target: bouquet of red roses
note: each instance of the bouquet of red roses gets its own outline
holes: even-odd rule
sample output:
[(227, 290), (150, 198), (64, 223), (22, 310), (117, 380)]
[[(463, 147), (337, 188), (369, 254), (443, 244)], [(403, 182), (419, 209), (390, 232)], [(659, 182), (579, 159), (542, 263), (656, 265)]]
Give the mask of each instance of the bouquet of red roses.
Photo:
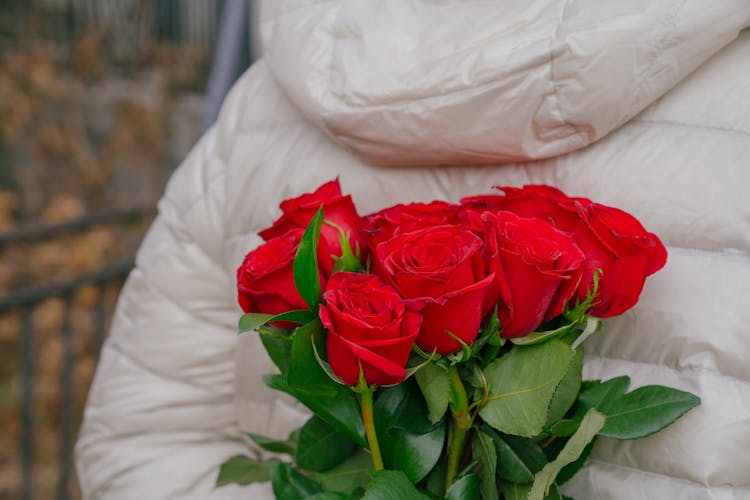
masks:
[(283, 442), (251, 434), (257, 445), (278, 455), (260, 462), (238, 455), (222, 465), (217, 484), (271, 481), (276, 498), (348, 499), (352, 498), (561, 499), (558, 487), (582, 467), (598, 435), (627, 440), (645, 437), (667, 426), (701, 401), (695, 395), (662, 386), (647, 386), (628, 392), (629, 377), (582, 382), (583, 341), (599, 329), (600, 319), (621, 314), (637, 302), (646, 277), (665, 265), (667, 254), (660, 240), (626, 212), (581, 198), (572, 198), (550, 186), (498, 187), (502, 193), (465, 198), (457, 205), (440, 201), (397, 205), (360, 218), (350, 195), (342, 195), (337, 179), (308, 194), (281, 202), (282, 217), (260, 234), (266, 242), (248, 254), (237, 272), (238, 301), (246, 313), (239, 321), (240, 332), (256, 330), (280, 373), (266, 376), (264, 383), (301, 401), (314, 415)]

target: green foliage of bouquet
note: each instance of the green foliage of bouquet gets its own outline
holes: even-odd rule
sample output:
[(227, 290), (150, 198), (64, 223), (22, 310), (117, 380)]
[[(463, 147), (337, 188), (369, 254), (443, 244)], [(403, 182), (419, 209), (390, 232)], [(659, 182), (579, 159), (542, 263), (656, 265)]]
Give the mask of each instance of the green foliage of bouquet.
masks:
[(301, 401), (314, 415), (283, 442), (251, 434), (256, 445), (276, 455), (261, 462), (239, 455), (222, 464), (217, 485), (271, 480), (276, 498), (353, 499), (563, 499), (558, 488), (583, 466), (598, 435), (625, 440), (645, 437), (664, 428), (701, 402), (692, 394), (657, 385), (630, 390), (627, 375), (604, 381), (582, 381), (583, 342), (600, 328), (600, 319), (620, 314), (636, 304), (646, 277), (665, 265), (667, 254), (660, 240), (628, 213), (581, 198), (571, 198), (549, 186), (502, 187), (503, 194), (464, 198), (458, 206), (440, 201), (395, 206), (361, 218), (350, 196), (342, 195), (337, 179), (308, 194), (281, 203), (282, 217), (260, 234), (267, 242), (249, 253), (238, 270), (238, 299), (246, 314), (240, 319), (239, 332), (257, 331), (280, 373), (266, 376), (264, 383)]

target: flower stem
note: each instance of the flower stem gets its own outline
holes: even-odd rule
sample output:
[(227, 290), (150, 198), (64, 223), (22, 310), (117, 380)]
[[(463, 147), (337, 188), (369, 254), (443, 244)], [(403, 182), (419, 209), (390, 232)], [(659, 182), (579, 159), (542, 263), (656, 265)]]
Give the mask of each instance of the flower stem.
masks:
[(375, 429), (373, 409), (373, 389), (369, 389), (361, 392), (361, 404), (363, 423), (372, 458), (374, 470), (384, 470), (383, 462)]
[(459, 471), (460, 464), (466, 444), (468, 433), (471, 427), (473, 419), (470, 413), (468, 397), (464, 386), (462, 382), (456, 366), (449, 367), (450, 393), (450, 405), (452, 417), (448, 450), (445, 484), (446, 491), (451, 486)]

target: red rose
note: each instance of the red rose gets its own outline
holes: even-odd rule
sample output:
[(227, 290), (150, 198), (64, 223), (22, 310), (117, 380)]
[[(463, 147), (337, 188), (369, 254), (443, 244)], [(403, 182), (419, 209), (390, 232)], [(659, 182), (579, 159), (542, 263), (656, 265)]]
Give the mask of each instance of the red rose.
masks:
[(305, 302), (299, 294), (294, 284), (293, 271), (293, 262), (303, 231), (303, 229), (293, 229), (281, 236), (272, 239), (247, 254), (237, 271), (238, 300), (241, 307), (246, 313), (255, 312), (274, 315), (289, 311), (308, 308)]
[(481, 217), (484, 212), (496, 213), (504, 209), (505, 197), (501, 195), (478, 195), (467, 197), (460, 199), (460, 207), (458, 213), (458, 217), (461, 223), (469, 228), (481, 237), (482, 237), (485, 228), (485, 224)]
[(556, 228), (565, 231), (571, 232), (581, 223), (580, 206), (592, 203), (587, 198), (573, 198), (569, 197), (561, 191), (553, 187), (545, 185), (527, 185), (520, 188), (501, 186), (495, 187), (505, 193), (503, 210), (512, 212), (521, 217), (532, 217), (542, 219), (552, 223)]
[(666, 264), (667, 254), (665, 247), (656, 235), (646, 231), (640, 223), (631, 215), (619, 209), (594, 203), (579, 207), (584, 222), (576, 227), (574, 236), (578, 245), (586, 255), (582, 283), (578, 290), (578, 299), (583, 300), (593, 283), (594, 272), (598, 269), (602, 271), (599, 281), (599, 289), (594, 305), (589, 312), (593, 315), (601, 318), (619, 315), (636, 304), (643, 287), (646, 277), (661, 269)]
[(434, 201), (428, 204), (422, 203), (400, 204), (387, 208), (363, 218), (362, 231), (377, 244), (390, 238), (395, 234), (410, 232), (432, 226), (451, 224), (456, 224), (458, 221), (456, 213), (459, 206), (441, 201)]
[[(306, 228), (321, 205), (323, 205), (325, 221), (333, 223), (349, 234), (352, 250), (355, 252), (358, 244), (363, 254), (366, 249), (364, 242), (360, 237), (359, 232), (360, 218), (350, 195), (342, 195), (338, 178), (322, 185), (312, 193), (304, 194), (298, 197), (283, 201), (280, 205), (282, 216), (274, 222), (272, 226), (260, 232), (259, 235), (265, 240), (277, 237), (294, 228)], [(341, 256), (340, 234), (337, 228), (324, 222), (322, 226), (318, 248), (318, 255), (319, 265), (326, 276), (330, 275), (334, 264), (333, 256)]]
[(646, 231), (633, 216), (621, 210), (595, 203), (585, 198), (571, 198), (553, 187), (532, 185), (519, 188), (502, 186), (497, 188), (505, 192), (502, 203), (504, 210), (510, 211), (522, 217), (533, 217), (549, 221), (557, 228), (570, 233), (585, 256), (582, 279), (577, 291), (578, 300), (584, 300), (593, 286), (595, 270), (600, 269), (599, 291), (594, 304), (589, 313), (598, 317), (609, 317), (618, 315), (635, 305), (642, 290), (646, 277), (662, 268), (666, 261), (666, 250), (657, 236)]
[(421, 323), (421, 316), (407, 309), (403, 301), (392, 287), (386, 285), (375, 275), (339, 272), (332, 275), (323, 296), (325, 304), (320, 305), (320, 318), (328, 332), (326, 342), (328, 360), (334, 373), (350, 386), (357, 385), (361, 368), (368, 385), (392, 385), (402, 382), (406, 375), (405, 366)]
[(434, 226), (458, 223), (457, 212), (459, 206), (441, 201), (434, 201), (428, 204), (422, 203), (416, 203), (401, 205), (396, 205), (364, 217), (362, 222), (361, 231), (368, 242), (370, 254), (373, 259), (371, 263), (373, 272), (377, 271), (378, 265), (375, 249), (379, 243), (391, 239), (393, 236)]
[(482, 243), (480, 238), (464, 227), (452, 225), (444, 225), (401, 234), (380, 244), (376, 249), (377, 259), (382, 265), (380, 272), (384, 280), (394, 286), (409, 304), (419, 308), (423, 316), (423, 322), (417, 341), (418, 346), (429, 353), (435, 350), (440, 354), (449, 354), (461, 349), (461, 344), (451, 334), (467, 344), (473, 342), (477, 336), (482, 318), (492, 304), (491, 287), (494, 277), (486, 276), (480, 250)]
[(484, 229), (484, 224), (480, 216), (487, 211), (494, 213), (505, 211), (512, 212), (521, 217), (530, 217), (544, 219), (550, 222), (558, 229), (571, 232), (581, 221), (578, 211), (578, 203), (591, 203), (586, 198), (570, 198), (561, 191), (553, 187), (545, 185), (527, 185), (520, 188), (505, 186), (494, 186), (505, 195), (483, 195), (468, 197), (461, 200), (460, 218), (462, 222), (480, 235)]
[(490, 271), (494, 272), (499, 297), (498, 312), (502, 337), (517, 337), (527, 335), (536, 329), (540, 324), (561, 314), (566, 304), (575, 292), (581, 278), (584, 256), (570, 235), (556, 229), (550, 223), (540, 219), (521, 218), (510, 212), (499, 212), (495, 214), (487, 212), (482, 216), (487, 225), (485, 235), (485, 251)]

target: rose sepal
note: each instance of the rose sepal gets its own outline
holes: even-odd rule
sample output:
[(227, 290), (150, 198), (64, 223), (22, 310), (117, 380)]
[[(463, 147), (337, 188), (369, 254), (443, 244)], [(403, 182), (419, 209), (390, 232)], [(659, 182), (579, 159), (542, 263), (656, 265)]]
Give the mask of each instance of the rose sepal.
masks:
[(449, 329), (444, 330), (444, 334), (450, 337), (460, 345), (460, 350), (449, 354), (444, 355), (444, 358), (448, 360), (451, 366), (453, 366), (466, 362), (472, 358), (474, 352), (470, 345), (465, 343), (461, 338), (454, 334)]
[(556, 338), (561, 337), (573, 331), (581, 325), (579, 321), (571, 322), (550, 330), (540, 331), (536, 331), (522, 337), (514, 337), (509, 339), (514, 345), (521, 346), (532, 345), (547, 341)]
[(361, 262), (361, 248), (357, 242), (356, 249), (352, 250), (350, 239), (350, 234), (345, 231), (341, 226), (331, 221), (324, 220), (323, 223), (332, 227), (338, 231), (339, 235), (339, 242), (341, 250), (341, 256), (331, 255), (334, 261), (333, 273), (340, 272), (362, 272), (363, 268)]
[(577, 329), (581, 329), (581, 333), (571, 346), (574, 351), (584, 341), (599, 329), (601, 323), (587, 313), (595, 304), (602, 272), (599, 268), (593, 274), (593, 283), (584, 300), (576, 303), (573, 307), (565, 310), (562, 315), (552, 320), (548, 324), (560, 321), (565, 321), (565, 323), (555, 328), (541, 331), (535, 331), (523, 337), (515, 337), (510, 339), (513, 344), (521, 346), (535, 344), (564, 336)]
[(258, 330), (263, 326), (270, 323), (278, 321), (285, 321), (301, 325), (303, 325), (315, 319), (316, 315), (310, 311), (306, 310), (295, 310), (275, 315), (258, 313), (246, 313), (240, 319), (238, 325), (238, 332), (239, 334), (251, 331), (259, 331), (260, 334), (265, 332)]
[[(411, 367), (406, 366), (406, 376), (404, 380), (408, 379), (436, 359), (439, 355), (434, 351), (427, 359), (420, 363)], [(392, 385), (398, 385), (397, 383)], [(389, 386), (383, 386), (386, 387), (391, 387)]]
[(325, 373), (331, 380), (340, 385), (347, 386), (347, 384), (339, 377), (335, 374), (329, 363), (320, 356), (315, 340), (311, 338), (311, 343), (313, 351), (314, 356), (318, 364)]
[(601, 320), (592, 316), (586, 316), (586, 323), (580, 335), (576, 339), (571, 346), (573, 350), (577, 349), (582, 343), (595, 333), (601, 329), (602, 324)]

